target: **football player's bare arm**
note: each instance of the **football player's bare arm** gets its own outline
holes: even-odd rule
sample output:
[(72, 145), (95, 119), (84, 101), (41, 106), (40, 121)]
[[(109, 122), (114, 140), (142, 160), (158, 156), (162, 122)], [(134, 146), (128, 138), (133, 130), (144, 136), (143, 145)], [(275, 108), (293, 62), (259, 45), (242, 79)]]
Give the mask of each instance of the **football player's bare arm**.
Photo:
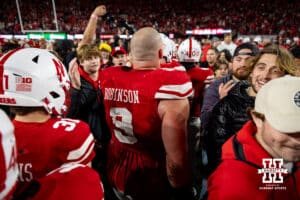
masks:
[(189, 162), (187, 142), (187, 122), (189, 114), (189, 104), (187, 99), (182, 100), (164, 100), (160, 101), (158, 108), (158, 112), (162, 120), (162, 138), (164, 145), (166, 153), (166, 168), (169, 181), (172, 187), (176, 188), (183, 187), (189, 184), (190, 178), (189, 174), (190, 170), (190, 166)]
[(93, 43), (95, 39), (95, 35), (97, 26), (98, 20), (101, 20), (101, 17), (105, 15), (107, 11), (106, 10), (106, 6), (102, 5), (100, 5), (95, 8), (90, 17), (86, 28), (85, 29), (83, 36), (83, 38), (79, 44), (78, 47), (84, 44), (91, 43)]

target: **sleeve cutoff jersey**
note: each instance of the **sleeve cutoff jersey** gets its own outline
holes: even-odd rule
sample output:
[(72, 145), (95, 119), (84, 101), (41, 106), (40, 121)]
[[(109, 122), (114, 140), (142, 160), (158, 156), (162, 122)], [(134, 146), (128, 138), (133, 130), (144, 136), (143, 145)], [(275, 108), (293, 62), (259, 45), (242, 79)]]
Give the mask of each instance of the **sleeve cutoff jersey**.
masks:
[[(161, 179), (166, 180), (165, 170), (165, 152), (163, 146), (161, 135), (161, 120), (158, 114), (158, 105), (160, 100), (166, 100), (185, 99), (192, 95), (192, 85), (188, 76), (185, 71), (173, 69), (137, 70), (124, 67), (115, 67), (106, 69), (101, 72), (101, 86), (104, 97), (104, 102), (106, 115), (106, 119), (112, 134), (112, 139), (109, 146), (108, 165), (108, 175), (112, 185), (120, 191), (127, 193), (132, 195), (131, 189), (142, 192), (147, 192), (141, 181), (149, 184), (148, 187), (155, 185), (159, 188), (162, 183)], [(144, 198), (148, 195), (145, 193)], [(152, 194), (156, 193), (152, 190)]]

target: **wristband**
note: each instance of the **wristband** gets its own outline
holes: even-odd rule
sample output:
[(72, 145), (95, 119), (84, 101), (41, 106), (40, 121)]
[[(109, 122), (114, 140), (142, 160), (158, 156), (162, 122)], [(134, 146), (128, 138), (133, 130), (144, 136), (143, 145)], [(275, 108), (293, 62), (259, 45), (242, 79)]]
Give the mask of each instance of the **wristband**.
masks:
[(98, 16), (94, 14), (91, 14), (90, 18), (98, 20)]

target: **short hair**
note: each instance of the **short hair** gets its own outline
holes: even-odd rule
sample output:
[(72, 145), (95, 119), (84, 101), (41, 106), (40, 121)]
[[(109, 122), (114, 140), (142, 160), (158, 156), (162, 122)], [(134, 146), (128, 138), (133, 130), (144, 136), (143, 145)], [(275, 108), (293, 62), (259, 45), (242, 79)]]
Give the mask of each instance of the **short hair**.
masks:
[(224, 33), (224, 37), (231, 36), (233, 35), (232, 32), (227, 32), (229, 33)]
[(42, 111), (46, 113), (47, 113), (47, 112), (44, 107), (29, 107), (15, 106), (11, 106), (10, 109), (11, 113), (17, 115), (23, 116), (36, 111)]
[(213, 50), (216, 54), (217, 56), (219, 53), (218, 49), (214, 47), (211, 47), (206, 50), (208, 51), (209, 50)]
[(131, 40), (130, 45), (130, 50), (133, 60), (144, 61), (153, 60), (157, 54), (157, 50), (158, 50), (163, 47), (162, 46), (162, 40), (160, 34), (154, 29), (150, 27), (145, 27), (135, 32)]
[(250, 107), (249, 106), (246, 110), (248, 116), (251, 121), (253, 122), (253, 119), (251, 113), (257, 117), (258, 118), (262, 120), (263, 121), (265, 121), (265, 115), (261, 113), (255, 111), (254, 108)]

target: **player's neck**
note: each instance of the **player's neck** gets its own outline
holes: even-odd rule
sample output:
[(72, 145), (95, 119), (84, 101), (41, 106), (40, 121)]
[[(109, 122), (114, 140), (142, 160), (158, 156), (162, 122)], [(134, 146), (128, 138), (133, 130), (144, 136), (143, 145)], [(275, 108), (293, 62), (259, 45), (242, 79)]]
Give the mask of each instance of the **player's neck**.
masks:
[(25, 122), (29, 122), (27, 123), (32, 122), (41, 123), (45, 122), (51, 118), (51, 115), (48, 114), (42, 111), (37, 111), (24, 115), (16, 115), (15, 118), (16, 121)]
[(153, 61), (134, 61), (133, 64), (133, 69), (140, 70), (151, 70), (159, 68), (160, 65), (159, 60), (157, 62)]

